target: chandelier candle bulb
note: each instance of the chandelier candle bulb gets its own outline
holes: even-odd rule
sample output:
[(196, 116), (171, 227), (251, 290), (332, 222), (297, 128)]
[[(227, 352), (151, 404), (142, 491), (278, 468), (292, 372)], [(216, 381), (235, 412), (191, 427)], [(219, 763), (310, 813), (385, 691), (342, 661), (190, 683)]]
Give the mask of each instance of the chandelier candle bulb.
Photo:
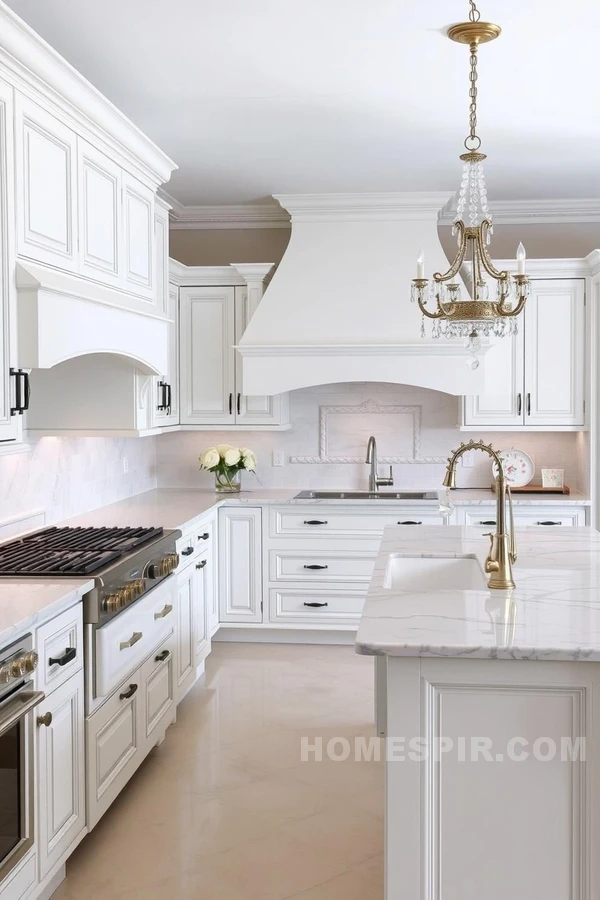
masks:
[(417, 258), (417, 279), (425, 279), (424, 253), (423, 248), (420, 248)]
[(518, 246), (517, 254), (518, 268), (518, 275), (525, 275), (525, 271), (526, 251), (524, 246), (522, 242)]

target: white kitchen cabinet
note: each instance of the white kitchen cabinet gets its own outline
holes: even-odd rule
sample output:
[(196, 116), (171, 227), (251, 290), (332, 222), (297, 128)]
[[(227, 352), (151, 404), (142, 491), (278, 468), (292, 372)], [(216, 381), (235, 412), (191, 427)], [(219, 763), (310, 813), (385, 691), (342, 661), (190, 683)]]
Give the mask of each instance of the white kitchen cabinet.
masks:
[(179, 403), (179, 292), (176, 285), (168, 285), (168, 291), (166, 312), (170, 320), (168, 328), (167, 369), (160, 377), (153, 377), (152, 421), (153, 427), (164, 427), (178, 425), (180, 420)]
[(195, 617), (194, 630), (195, 645), (193, 650), (196, 668), (202, 664), (210, 652), (211, 642), (208, 627), (209, 610), (212, 604), (213, 591), (213, 574), (210, 548), (208, 547), (193, 564), (195, 574), (193, 584), (194, 590), (194, 613)]
[(21, 437), (23, 417), (17, 411), (17, 380), (23, 388), (24, 376), (16, 372), (17, 358), (17, 328), (15, 295), (13, 279), (14, 259), (14, 167), (13, 88), (0, 80), (0, 452), (4, 446), (19, 441)]
[(533, 279), (531, 285), (531, 294), (519, 323), (519, 334), (515, 337), (498, 339), (485, 356), (486, 374), (486, 389), (484, 394), (464, 398), (462, 428), (467, 429), (484, 427), (491, 428), (576, 428), (585, 426), (585, 374), (586, 356), (585, 333), (585, 279)]
[(80, 273), (93, 279), (117, 286), (121, 275), (120, 257), (121, 253), (121, 168), (85, 140), (77, 138), (78, 157), (78, 189), (80, 260)]
[(181, 423), (189, 425), (231, 425), (235, 423), (234, 401), (235, 391), (235, 353), (234, 346), (235, 310), (235, 288), (231, 287), (180, 288), (181, 412)]
[(154, 234), (155, 222), (154, 218), (155, 198), (154, 192), (124, 170), (122, 174), (123, 252), (123, 270), (122, 287), (126, 290), (144, 297), (154, 304), (155, 299), (154, 284)]
[(215, 627), (216, 591), (214, 521), (208, 521), (185, 534), (178, 540), (177, 549), (181, 560), (177, 575), (177, 649), (175, 663), (175, 693), (177, 703), (195, 683), (198, 669), (211, 651), (211, 635), (218, 625), (218, 613)]
[(186, 566), (184, 570), (177, 573), (178, 600), (177, 605), (177, 649), (174, 678), (175, 682), (175, 697), (177, 704), (193, 685), (196, 679), (195, 652), (196, 644), (194, 631), (195, 627), (194, 596), (194, 584), (196, 576), (196, 571), (193, 563)]
[(34, 102), (17, 92), (15, 103), (16, 191), (17, 219), (17, 253), (22, 256), (42, 261), (66, 270), (76, 271), (78, 263), (77, 242), (77, 139), (74, 132)]
[(219, 575), (220, 621), (241, 623), (246, 622), (262, 622), (261, 508), (232, 508), (224, 507), (219, 510)]
[(85, 758), (84, 735), (84, 678), (82, 669), (50, 694), (37, 710), (38, 765), (39, 853), (40, 877), (42, 880), (60, 860), (69, 848), (85, 830)]
[(171, 721), (176, 702), (175, 697), (174, 646), (175, 640), (172, 634), (148, 659), (141, 668), (141, 687), (143, 698), (143, 715), (145, 739), (149, 750), (160, 740), (164, 731), (164, 723), (167, 718)]

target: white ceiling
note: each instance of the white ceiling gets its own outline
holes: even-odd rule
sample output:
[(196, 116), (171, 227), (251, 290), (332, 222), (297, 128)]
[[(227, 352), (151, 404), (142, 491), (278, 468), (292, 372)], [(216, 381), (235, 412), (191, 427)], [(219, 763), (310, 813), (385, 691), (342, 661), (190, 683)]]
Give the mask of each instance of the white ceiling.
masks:
[[(185, 205), (259, 202), (274, 193), (453, 190), (460, 182), (459, 155), (467, 128), (468, 50), (444, 38), (446, 25), (466, 18), (468, 0), (250, 0), (7, 0), (14, 9), (179, 164), (167, 191)], [(479, 0), (483, 18), (499, 23), (505, 31), (499, 40), (482, 48), (480, 67), (480, 133), (489, 159), (486, 170), (492, 199), (600, 197), (600, 79), (598, 72), (600, 5), (596, 0), (528, 0)]]

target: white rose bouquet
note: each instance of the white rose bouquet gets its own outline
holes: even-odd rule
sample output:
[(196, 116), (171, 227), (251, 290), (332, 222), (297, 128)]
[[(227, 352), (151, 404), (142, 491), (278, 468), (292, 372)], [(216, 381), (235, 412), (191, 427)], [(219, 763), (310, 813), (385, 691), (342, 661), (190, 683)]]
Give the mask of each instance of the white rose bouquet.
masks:
[(220, 445), (207, 449), (199, 458), (200, 468), (215, 473), (216, 492), (238, 492), (241, 486), (240, 473), (244, 470), (255, 473), (257, 464), (257, 459), (253, 451), (247, 448), (235, 448), (229, 445)]

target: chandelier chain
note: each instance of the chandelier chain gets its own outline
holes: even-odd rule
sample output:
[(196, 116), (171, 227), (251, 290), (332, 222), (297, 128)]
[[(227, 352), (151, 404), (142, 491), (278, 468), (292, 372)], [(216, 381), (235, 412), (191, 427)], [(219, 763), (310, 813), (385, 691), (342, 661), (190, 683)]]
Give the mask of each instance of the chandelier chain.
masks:
[(467, 150), (472, 151), (478, 150), (481, 145), (481, 140), (477, 134), (477, 101), (478, 91), (477, 87), (478, 75), (478, 58), (477, 54), (478, 46), (477, 42), (470, 43), (469, 97), (469, 124), (470, 128), (469, 135), (464, 143)]
[(480, 13), (474, 1), (475, 0), (469, 0), (470, 5), (469, 20), (472, 22), (476, 22), (480, 20)]

